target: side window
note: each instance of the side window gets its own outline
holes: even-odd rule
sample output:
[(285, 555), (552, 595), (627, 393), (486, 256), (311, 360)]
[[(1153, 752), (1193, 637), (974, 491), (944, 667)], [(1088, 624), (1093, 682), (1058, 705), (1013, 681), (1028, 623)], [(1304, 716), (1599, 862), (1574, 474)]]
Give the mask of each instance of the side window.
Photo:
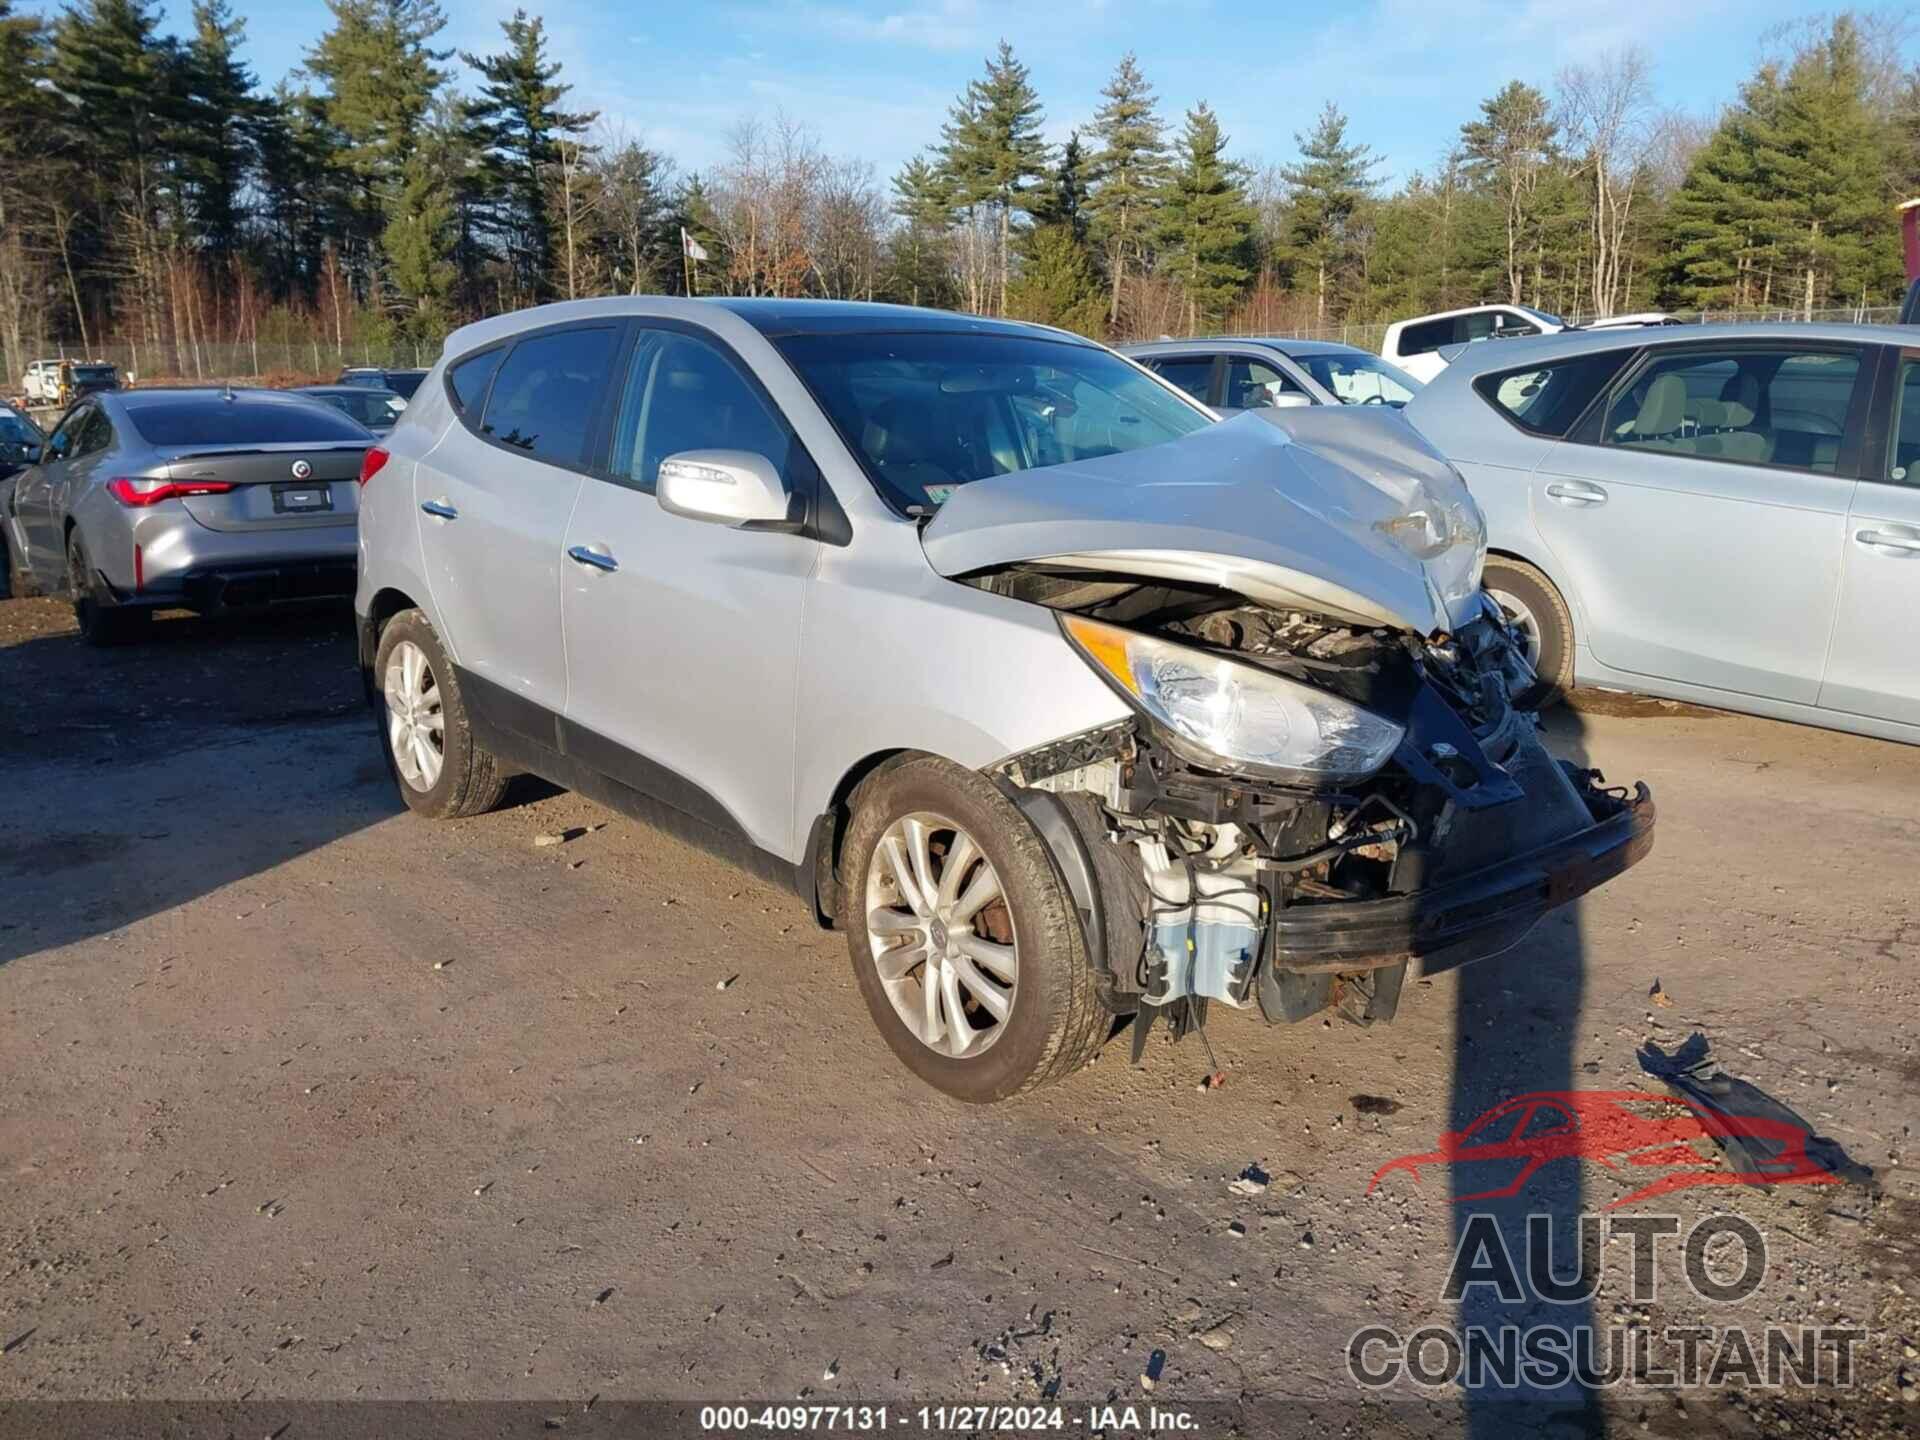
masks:
[(1458, 317), (1454, 323), (1457, 327), (1455, 341), (1474, 342), (1491, 338), (1498, 324), (1498, 312), (1481, 311)]
[(797, 446), (786, 424), (718, 346), (676, 331), (646, 330), (635, 347), (623, 390), (614, 432), (610, 469), (617, 478), (651, 493), (661, 460), (685, 451), (722, 449), (748, 451), (766, 457), (792, 489), (791, 464)]
[(114, 437), (112, 425), (103, 411), (96, 407), (91, 410), (85, 423), (76, 438), (76, 456), (97, 454), (111, 447)]
[(1845, 421), (1860, 368), (1860, 351), (1813, 352), (1742, 350), (1717, 354), (1689, 351), (1657, 358), (1611, 403), (1601, 443), (1639, 450), (1826, 473), (1837, 471)]
[(481, 434), (553, 465), (580, 466), (599, 411), (598, 403), (621, 338), (618, 326), (581, 326), (535, 335), (517, 342), (501, 363), (486, 404)]
[(1476, 390), (1516, 425), (1532, 434), (1554, 438), (1563, 438), (1634, 352), (1626, 349), (1582, 356), (1552, 365), (1484, 375), (1474, 382)]
[(1901, 362), (1898, 385), (1894, 396), (1895, 412), (1891, 429), (1891, 443), (1887, 478), (1896, 483), (1920, 486), (1920, 361), (1906, 359)]
[(1242, 357), (1228, 357), (1222, 404), (1224, 408), (1245, 409), (1269, 407), (1274, 404), (1274, 397), (1282, 393), (1304, 394), (1300, 386), (1275, 367), (1260, 361)]
[(1400, 333), (1396, 353), (1403, 358), (1432, 352), (1456, 342), (1456, 318), (1450, 317), (1405, 326)]
[(494, 349), (459, 361), (448, 370), (447, 379), (456, 411), (463, 414), (473, 411), (484, 397), (487, 385), (504, 353), (503, 349)]
[(53, 432), (47, 444), (47, 458), (55, 460), (65, 460), (75, 457), (78, 438), (88, 419), (94, 412), (94, 408), (90, 405), (66, 415)]
[(1159, 375), (1201, 403), (1208, 403), (1214, 362), (1211, 356), (1181, 356), (1148, 359), (1145, 363)]
[(1541, 333), (1539, 325), (1528, 317), (1513, 311), (1500, 311), (1496, 318), (1497, 327), (1502, 333), (1531, 335)]

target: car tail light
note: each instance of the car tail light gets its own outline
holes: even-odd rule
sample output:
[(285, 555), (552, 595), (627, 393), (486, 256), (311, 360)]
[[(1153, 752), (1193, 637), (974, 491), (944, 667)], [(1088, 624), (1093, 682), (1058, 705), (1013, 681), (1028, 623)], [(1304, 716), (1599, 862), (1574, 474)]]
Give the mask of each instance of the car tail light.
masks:
[(369, 449), (363, 458), (358, 477), (358, 483), (363, 487), (382, 469), (391, 457), (387, 450), (378, 446)]
[(120, 504), (137, 508), (150, 506), (166, 500), (187, 496), (229, 493), (235, 488), (231, 482), (209, 481), (176, 481), (139, 477), (115, 477), (107, 482), (106, 489)]

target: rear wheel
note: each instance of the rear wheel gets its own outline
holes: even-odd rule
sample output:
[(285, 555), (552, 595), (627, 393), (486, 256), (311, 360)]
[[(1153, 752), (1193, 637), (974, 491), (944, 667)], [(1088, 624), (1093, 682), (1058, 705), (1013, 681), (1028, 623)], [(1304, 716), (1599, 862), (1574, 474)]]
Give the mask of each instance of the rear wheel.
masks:
[(1552, 582), (1540, 571), (1526, 562), (1492, 555), (1486, 561), (1483, 584), (1489, 596), (1500, 606), (1538, 677), (1536, 684), (1515, 700), (1525, 708), (1546, 708), (1573, 688), (1575, 631), (1570, 609)]
[(99, 580), (90, 562), (79, 530), (75, 528), (69, 533), (67, 556), (67, 583), (76, 621), (84, 640), (93, 646), (109, 646), (122, 644), (144, 637), (150, 629), (153, 611), (145, 607), (125, 607), (115, 604)]
[(404, 801), (414, 812), (430, 818), (464, 818), (489, 811), (499, 802), (509, 777), (494, 755), (476, 743), (455, 672), (432, 626), (418, 609), (398, 613), (382, 631), (375, 662), (375, 677), (381, 696), (385, 752)]
[(978, 1104), (1004, 1099), (1066, 1077), (1086, 1064), (1109, 1031), (1109, 1017), (1100, 1004), (1077, 915), (1043, 841), (1023, 815), (984, 776), (929, 756), (881, 772), (858, 790), (846, 839), (841, 925), (847, 934), (856, 982), (885, 1041), (915, 1074), (954, 1098)]

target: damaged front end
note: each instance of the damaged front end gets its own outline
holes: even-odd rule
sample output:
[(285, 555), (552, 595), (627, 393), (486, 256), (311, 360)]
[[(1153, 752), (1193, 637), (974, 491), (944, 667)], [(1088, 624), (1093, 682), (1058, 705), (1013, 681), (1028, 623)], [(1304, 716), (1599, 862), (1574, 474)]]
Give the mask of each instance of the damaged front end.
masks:
[(1457, 476), (1396, 419), (1370, 430), (1348, 423), (1320, 450), (1249, 417), (1188, 438), (1179, 480), (1130, 478), (1108, 462), (957, 498), (926, 530), (928, 557), (952, 579), (1054, 611), (1070, 645), (1128, 703), (1134, 718), (1009, 757), (993, 773), (1049, 842), (1078, 904), (1109, 1008), (1140, 1015), (1135, 1047), (1162, 1012), (1183, 1032), (1215, 1001), (1290, 1022), (1332, 1009), (1362, 1024), (1392, 1018), (1406, 977), (1432, 974), (1511, 948), (1546, 914), (1634, 865), (1651, 850), (1655, 808), (1644, 784), (1626, 790), (1547, 754), (1535, 716), (1511, 703), (1535, 678), (1514, 636), (1478, 587), (1485, 531)]
[(1229, 595), (1018, 566), (975, 581), (1060, 610), (1063, 632), (1090, 657), (1117, 632), (1166, 638), (1185, 651), (1277, 676), (1345, 702), (1392, 727), (1367, 739), (1391, 747), (1370, 771), (1318, 778), (1204, 756), (1187, 736), (1148, 715), (1006, 759), (995, 774), (1051, 844), (1079, 904), (1110, 1007), (1118, 1014), (1166, 1011), (1179, 1030), (1201, 1019), (1208, 1001), (1261, 1010), (1269, 1021), (1298, 1021), (1331, 1008), (1363, 1024), (1392, 1018), (1403, 982), (1501, 952), (1519, 941), (1541, 917), (1637, 863), (1651, 848), (1655, 810), (1647, 787), (1607, 787), (1598, 773), (1553, 760), (1539, 740), (1536, 720), (1507, 699), (1531, 678), (1517, 644), (1492, 606), (1456, 633), (1428, 639), (1249, 604)]

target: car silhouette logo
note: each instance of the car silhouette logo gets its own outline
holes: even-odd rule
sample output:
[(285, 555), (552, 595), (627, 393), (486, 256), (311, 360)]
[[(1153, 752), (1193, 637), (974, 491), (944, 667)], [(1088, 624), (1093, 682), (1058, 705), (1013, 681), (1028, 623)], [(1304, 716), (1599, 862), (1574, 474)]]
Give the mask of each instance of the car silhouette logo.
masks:
[[(1380, 1167), (1368, 1185), (1369, 1194), (1390, 1172), (1405, 1171), (1419, 1181), (1421, 1167), (1505, 1161), (1519, 1166), (1505, 1186), (1455, 1197), (1455, 1204), (1514, 1196), (1543, 1166), (1564, 1158), (1586, 1159), (1628, 1175), (1657, 1168), (1670, 1172), (1609, 1203), (1610, 1209), (1692, 1187), (1758, 1184), (1835, 1184), (1841, 1179), (1808, 1152), (1809, 1131), (1783, 1121), (1724, 1113), (1692, 1100), (1636, 1091), (1537, 1092), (1511, 1098), (1487, 1110), (1461, 1131), (1441, 1134), (1435, 1151), (1401, 1156)], [(1716, 1141), (1737, 1139), (1746, 1151), (1762, 1156), (1753, 1170), (1729, 1169), (1722, 1163)]]
[(298, 480), (305, 480), (311, 478), (313, 471), (311, 464), (302, 458), (293, 462), (291, 468), (292, 477)]

